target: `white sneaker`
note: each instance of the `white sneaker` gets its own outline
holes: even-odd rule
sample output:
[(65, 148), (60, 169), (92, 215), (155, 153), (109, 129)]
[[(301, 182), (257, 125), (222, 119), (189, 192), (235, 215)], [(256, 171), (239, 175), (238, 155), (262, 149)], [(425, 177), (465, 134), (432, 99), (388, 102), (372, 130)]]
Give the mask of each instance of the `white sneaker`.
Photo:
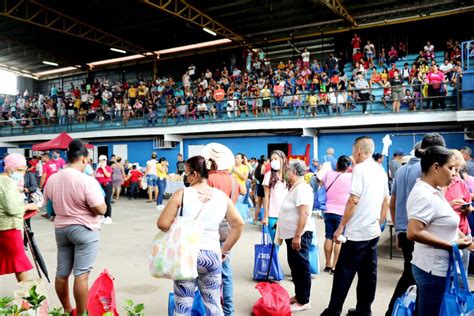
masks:
[(112, 218), (108, 217), (104, 217), (102, 224), (106, 225), (111, 224), (112, 224)]
[(311, 307), (310, 303), (304, 304), (305, 305), (300, 305), (296, 303), (294, 303), (290, 305), (290, 309), (292, 313), (297, 312), (299, 312), (311, 309)]
[(165, 207), (164, 205), (157, 205), (156, 208), (158, 211), (162, 211)]

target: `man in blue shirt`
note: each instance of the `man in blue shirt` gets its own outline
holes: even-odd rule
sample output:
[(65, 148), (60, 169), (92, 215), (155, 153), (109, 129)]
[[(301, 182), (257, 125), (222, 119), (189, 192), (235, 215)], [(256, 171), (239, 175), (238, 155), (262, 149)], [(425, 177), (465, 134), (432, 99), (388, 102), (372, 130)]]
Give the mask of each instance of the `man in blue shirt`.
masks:
[(317, 158), (314, 158), (312, 161), (312, 163), (309, 168), (309, 171), (312, 173), (314, 173), (318, 171), (318, 169), (319, 163)]
[[(412, 274), (411, 265), (412, 255), (414, 248), (414, 242), (407, 239), (407, 231), (408, 221), (406, 205), (408, 197), (417, 179), (421, 177), (420, 155), (415, 145), (415, 157), (411, 158), (406, 165), (400, 167), (396, 173), (392, 186), (392, 192), (390, 203), (390, 213), (394, 225), (397, 238), (397, 248), (402, 250), (404, 259), (404, 270), (398, 282), (392, 297), (387, 311), (385, 315), (390, 316), (394, 307), (395, 301), (406, 291), (408, 287), (415, 284), (415, 281)], [(444, 139), (439, 133), (427, 133), (424, 137), (421, 143), (421, 149), (425, 149), (431, 146), (438, 146), (447, 147)]]

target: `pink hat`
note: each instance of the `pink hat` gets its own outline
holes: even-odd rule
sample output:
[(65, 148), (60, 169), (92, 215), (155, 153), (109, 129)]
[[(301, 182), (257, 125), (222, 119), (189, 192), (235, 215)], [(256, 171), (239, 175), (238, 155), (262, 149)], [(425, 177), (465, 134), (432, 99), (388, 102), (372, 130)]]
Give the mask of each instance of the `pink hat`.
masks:
[(4, 161), (5, 169), (15, 169), (21, 167), (26, 167), (26, 160), (24, 156), (20, 154), (16, 153), (12, 153), (5, 157)]

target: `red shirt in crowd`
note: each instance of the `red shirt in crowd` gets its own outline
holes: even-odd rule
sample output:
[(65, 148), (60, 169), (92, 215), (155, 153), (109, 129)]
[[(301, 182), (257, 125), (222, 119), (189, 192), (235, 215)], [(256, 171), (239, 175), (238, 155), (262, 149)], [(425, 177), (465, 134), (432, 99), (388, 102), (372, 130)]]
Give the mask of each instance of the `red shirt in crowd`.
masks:
[(139, 182), (143, 175), (139, 170), (131, 170), (130, 173), (130, 182), (133, 183)]
[(48, 178), (52, 175), (56, 173), (60, 170), (66, 165), (65, 161), (61, 158), (60, 158), (56, 160), (50, 160), (45, 164), (43, 166), (43, 174), (45, 174), (45, 181), (43, 185), (44, 186), (46, 185)]
[(35, 173), (36, 173), (36, 167), (38, 163), (38, 160), (36, 159), (32, 159), (29, 163), (30, 168), (31, 166), (30, 172)]
[(427, 81), (428, 79), (429, 84), (437, 83), (438, 84), (444, 82), (445, 75), (444, 74), (444, 73), (439, 70), (436, 72), (429, 72), (427, 76)]
[[(227, 171), (210, 171), (208, 178), (208, 185), (214, 188), (216, 188), (224, 192), (229, 198), (233, 198), (233, 202), (236, 203), (240, 192), (240, 188), (237, 182), (232, 180), (232, 175)], [(234, 196), (232, 196), (232, 185), (234, 182)]]
[(96, 178), (98, 182), (102, 185), (105, 185), (111, 182), (112, 179), (111, 178), (113, 170), (112, 169), (110, 166), (105, 166), (106, 171), (111, 174), (108, 176), (110, 177), (106, 177), (102, 168), (101, 167), (97, 168), (96, 173)]
[(363, 54), (359, 52), (353, 55), (353, 61), (354, 63), (359, 62), (361, 62), (359, 61), (363, 58)]
[(394, 73), (395, 71), (399, 72), (397, 68), (391, 68), (388, 73), (390, 79), (393, 78), (394, 78)]
[(356, 36), (355, 35), (352, 39), (351, 43), (352, 43), (354, 49), (356, 48), (360, 48), (360, 43), (361, 41), (360, 37)]

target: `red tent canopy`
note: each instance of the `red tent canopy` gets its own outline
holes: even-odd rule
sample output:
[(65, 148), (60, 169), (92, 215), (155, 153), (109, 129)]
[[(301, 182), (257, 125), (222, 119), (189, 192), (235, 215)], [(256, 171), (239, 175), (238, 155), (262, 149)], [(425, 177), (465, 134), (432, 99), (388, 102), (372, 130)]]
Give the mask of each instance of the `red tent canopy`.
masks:
[[(54, 149), (63, 150), (67, 150), (70, 143), (73, 139), (66, 133), (64, 132), (60, 134), (55, 138), (49, 141), (33, 145), (32, 148), (33, 151), (39, 151), (56, 150)], [(95, 147), (89, 144), (85, 144), (86, 148), (91, 149)]]

